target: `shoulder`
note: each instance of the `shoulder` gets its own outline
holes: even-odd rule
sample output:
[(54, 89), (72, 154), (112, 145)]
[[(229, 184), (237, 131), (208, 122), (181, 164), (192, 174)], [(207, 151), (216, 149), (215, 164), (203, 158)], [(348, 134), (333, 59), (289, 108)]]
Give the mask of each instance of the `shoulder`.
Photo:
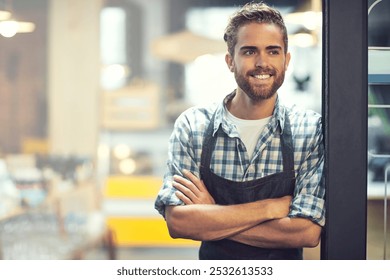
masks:
[(312, 110), (304, 109), (295, 106), (290, 107), (285, 107), (285, 114), (289, 117), (296, 160), (302, 164), (308, 160), (310, 154), (310, 160), (312, 165), (323, 157), (324, 149), (322, 122), (322, 115)]
[(293, 130), (300, 131), (304, 130), (307, 134), (310, 131), (316, 132), (317, 131), (321, 131), (322, 127), (322, 115), (317, 112), (312, 110), (306, 109), (301, 108), (295, 105), (290, 107), (285, 106), (281, 105), (285, 109), (285, 114), (289, 117), (291, 126)]
[(302, 152), (302, 151), (315, 149), (317, 147), (322, 147), (323, 143), (323, 138), (322, 117), (319, 113), (312, 110), (305, 109), (295, 106), (290, 107), (284, 107), (285, 111), (285, 115), (289, 117), (290, 121), (291, 130), (293, 138), (295, 150)]
[(210, 123), (210, 119), (219, 106), (219, 104), (214, 103), (207, 106), (194, 106), (187, 109), (181, 113), (175, 122), (175, 129), (187, 129), (193, 131), (200, 131), (204, 130), (206, 126)]

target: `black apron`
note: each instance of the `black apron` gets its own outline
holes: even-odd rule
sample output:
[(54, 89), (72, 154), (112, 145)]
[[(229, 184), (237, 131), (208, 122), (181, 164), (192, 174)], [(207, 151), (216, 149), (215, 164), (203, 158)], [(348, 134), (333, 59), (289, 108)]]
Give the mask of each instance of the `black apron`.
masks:
[[(206, 131), (202, 150), (200, 171), (201, 177), (215, 201), (218, 205), (228, 205), (244, 203), (270, 198), (276, 198), (288, 195), (293, 195), (295, 186), (294, 155), (291, 129), (289, 119), (286, 113), (284, 129), (280, 137), (283, 161), (283, 172), (277, 173), (257, 179), (251, 181), (239, 182), (228, 180), (213, 173), (210, 169), (211, 158), (216, 142), (219, 133), (221, 133), (221, 127), (213, 137), (214, 114)], [(302, 248), (284, 249), (270, 249), (255, 247), (227, 239), (223, 239), (216, 241), (202, 241), (199, 251), (199, 259), (204, 260), (213, 260), (232, 259), (241, 260), (267, 259), (271, 260), (280, 259), (302, 259)]]

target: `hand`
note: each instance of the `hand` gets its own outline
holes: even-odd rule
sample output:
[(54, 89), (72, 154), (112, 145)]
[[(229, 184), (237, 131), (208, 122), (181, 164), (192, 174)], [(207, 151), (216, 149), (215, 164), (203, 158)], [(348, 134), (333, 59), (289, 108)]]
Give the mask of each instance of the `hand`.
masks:
[(174, 194), (180, 199), (187, 205), (192, 204), (215, 204), (215, 201), (208, 191), (202, 180), (198, 178), (188, 170), (183, 170), (183, 174), (186, 178), (176, 175), (173, 177), (174, 181), (173, 180), (173, 185), (178, 191)]
[(269, 209), (270, 217), (274, 219), (277, 219), (285, 217), (288, 215), (290, 209), (290, 205), (292, 200), (292, 196), (288, 195), (283, 197), (278, 198), (274, 198), (265, 200), (266, 204), (265, 208)]

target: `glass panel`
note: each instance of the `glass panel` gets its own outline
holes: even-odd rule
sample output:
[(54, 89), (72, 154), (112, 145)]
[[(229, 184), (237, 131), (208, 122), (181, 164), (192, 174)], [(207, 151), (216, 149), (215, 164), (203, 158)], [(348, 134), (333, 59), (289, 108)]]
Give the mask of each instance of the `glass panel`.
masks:
[(369, 83), (368, 90), (368, 102), (369, 106), (368, 117), (368, 176), (367, 243), (367, 259), (389, 259), (388, 253), (390, 246), (388, 241), (390, 236), (388, 217), (390, 213), (388, 206), (388, 180), (390, 173), (390, 67), (388, 63), (390, 60), (390, 20), (388, 16), (390, 9), (390, 1), (380, 1), (368, 0), (368, 42), (369, 46), (368, 55), (369, 68), (368, 69), (368, 79)]

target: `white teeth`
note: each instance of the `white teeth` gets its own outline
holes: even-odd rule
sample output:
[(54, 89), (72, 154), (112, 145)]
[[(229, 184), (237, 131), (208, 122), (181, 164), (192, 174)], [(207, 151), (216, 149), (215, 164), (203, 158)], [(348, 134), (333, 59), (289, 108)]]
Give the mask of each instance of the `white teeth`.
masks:
[(264, 74), (262, 75), (255, 75), (254, 77), (258, 79), (267, 79), (271, 77), (269, 74)]

